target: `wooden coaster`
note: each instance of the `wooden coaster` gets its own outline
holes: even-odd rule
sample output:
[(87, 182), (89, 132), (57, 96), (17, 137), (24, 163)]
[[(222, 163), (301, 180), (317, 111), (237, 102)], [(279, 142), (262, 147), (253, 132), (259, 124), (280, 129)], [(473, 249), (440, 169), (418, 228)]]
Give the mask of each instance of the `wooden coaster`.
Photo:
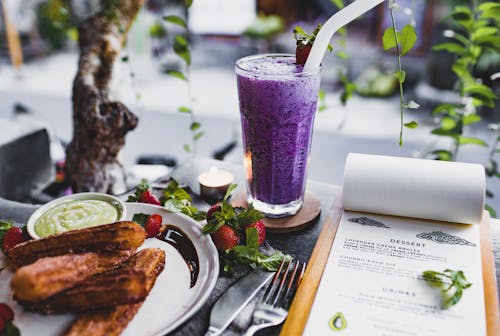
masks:
[[(264, 217), (263, 221), (267, 230), (271, 232), (292, 232), (304, 229), (315, 222), (321, 211), (321, 204), (318, 198), (310, 192), (305, 192), (304, 202), (300, 210), (295, 215), (279, 218)], [(231, 201), (232, 205), (246, 207), (247, 205), (247, 196), (245, 191), (232, 195)]]

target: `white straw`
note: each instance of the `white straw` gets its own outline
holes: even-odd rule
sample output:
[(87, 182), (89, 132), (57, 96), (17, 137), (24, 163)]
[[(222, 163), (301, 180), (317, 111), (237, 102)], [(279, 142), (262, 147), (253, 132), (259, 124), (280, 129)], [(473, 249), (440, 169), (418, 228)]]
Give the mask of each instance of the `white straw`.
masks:
[(313, 71), (319, 67), (326, 51), (328, 45), (335, 32), (364, 13), (376, 6), (385, 0), (357, 0), (336, 13), (329, 18), (320, 30), (314, 42), (313, 46), (305, 64), (303, 71)]

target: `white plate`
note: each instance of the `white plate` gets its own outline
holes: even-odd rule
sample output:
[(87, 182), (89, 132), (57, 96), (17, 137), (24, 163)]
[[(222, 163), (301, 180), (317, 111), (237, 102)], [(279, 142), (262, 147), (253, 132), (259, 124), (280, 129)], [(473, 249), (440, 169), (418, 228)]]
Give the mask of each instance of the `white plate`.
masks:
[[(126, 203), (127, 213), (127, 219), (131, 219), (135, 213), (157, 213), (162, 215), (164, 222), (178, 227), (189, 237), (196, 249), (199, 260), (199, 272), (196, 284), (190, 289), (190, 273), (184, 260), (178, 251), (166, 242), (154, 238), (146, 240), (140, 248), (155, 247), (164, 249), (166, 253), (165, 269), (160, 275), (149, 295), (134, 318), (123, 332), (121, 336), (138, 336), (163, 335), (172, 331), (192, 316), (206, 301), (214, 288), (219, 272), (219, 264), (217, 251), (209, 236), (201, 234), (201, 225), (187, 216), (168, 212), (163, 207), (139, 203)], [(13, 300), (9, 285), (12, 274), (11, 269), (5, 269), (0, 274), (0, 302), (6, 302), (15, 310), (15, 318), (14, 322), (20, 329), (22, 335), (33, 335), (46, 336), (59, 335), (66, 330), (74, 318), (72, 315), (57, 315), (47, 316), (39, 314), (26, 312)], [(0, 259), (0, 265), (4, 263)]]

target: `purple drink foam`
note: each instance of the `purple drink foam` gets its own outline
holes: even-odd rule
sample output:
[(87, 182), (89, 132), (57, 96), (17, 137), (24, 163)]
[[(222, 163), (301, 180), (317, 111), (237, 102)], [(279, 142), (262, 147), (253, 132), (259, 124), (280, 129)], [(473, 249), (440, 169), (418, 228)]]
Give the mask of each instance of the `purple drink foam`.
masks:
[(302, 73), (303, 65), (295, 65), (295, 58), (290, 56), (274, 56), (250, 57), (238, 62), (237, 77), (245, 159), (249, 190), (252, 198), (270, 204), (285, 204), (302, 199), (305, 186), (307, 164), (311, 143), (312, 132), (320, 81), (320, 73)]

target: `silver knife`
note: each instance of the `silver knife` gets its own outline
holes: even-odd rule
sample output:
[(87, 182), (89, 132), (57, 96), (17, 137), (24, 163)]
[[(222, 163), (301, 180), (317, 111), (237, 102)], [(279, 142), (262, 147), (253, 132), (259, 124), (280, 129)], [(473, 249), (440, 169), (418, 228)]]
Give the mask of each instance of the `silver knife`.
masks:
[(210, 318), (210, 324), (205, 336), (215, 336), (220, 335), (256, 294), (263, 285), (265, 285), (274, 274), (273, 272), (268, 272), (257, 270), (251, 272), (231, 286), (217, 301), (212, 308)]

